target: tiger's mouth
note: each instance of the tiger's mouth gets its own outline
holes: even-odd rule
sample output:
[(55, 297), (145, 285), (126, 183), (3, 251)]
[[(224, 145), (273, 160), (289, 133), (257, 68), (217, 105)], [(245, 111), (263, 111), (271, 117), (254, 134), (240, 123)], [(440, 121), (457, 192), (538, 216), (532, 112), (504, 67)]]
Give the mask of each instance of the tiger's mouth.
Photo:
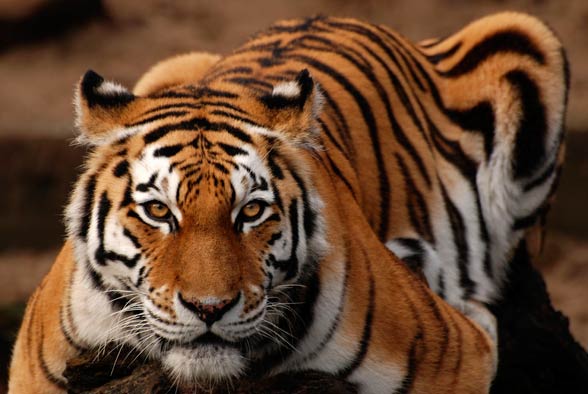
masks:
[(178, 346), (186, 348), (192, 348), (192, 349), (204, 346), (221, 347), (231, 347), (237, 349), (241, 348), (239, 342), (232, 342), (222, 338), (212, 332), (209, 331), (204, 334), (196, 338), (189, 342), (175, 344)]

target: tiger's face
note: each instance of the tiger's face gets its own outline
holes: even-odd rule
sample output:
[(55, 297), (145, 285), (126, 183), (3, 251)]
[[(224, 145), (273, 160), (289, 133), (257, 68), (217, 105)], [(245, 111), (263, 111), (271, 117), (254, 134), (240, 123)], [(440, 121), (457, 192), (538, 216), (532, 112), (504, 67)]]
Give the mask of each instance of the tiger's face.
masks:
[[(81, 84), (79, 102), (79, 125), (85, 138), (99, 142), (87, 170), (78, 183), (68, 210), (68, 228), (75, 245), (76, 259), (90, 286), (108, 298), (113, 328), (101, 340), (125, 342), (158, 358), (174, 377), (186, 382), (221, 379), (239, 375), (257, 355), (288, 343), (291, 339), (287, 331), (297, 312), (289, 305), (294, 297), (303, 304), (305, 280), (316, 271), (316, 262), (326, 250), (320, 199), (313, 187), (313, 180), (306, 163), (310, 158), (307, 147), (291, 142), (282, 125), (271, 124), (271, 119), (288, 119), (302, 133), (309, 131), (298, 111), (307, 109), (313, 88), (310, 77), (303, 73), (290, 85), (287, 100), (300, 100), (292, 106), (287, 105), (280, 114), (258, 115), (273, 109), (267, 100), (285, 100), (278, 92), (261, 99), (248, 97), (237, 104), (220, 100), (209, 90), (175, 91), (161, 97), (137, 98), (116, 85), (110, 85), (95, 74), (87, 74)], [(218, 112), (218, 107), (245, 108), (250, 115), (262, 120), (254, 123)], [(289, 116), (299, 116), (294, 123)]]

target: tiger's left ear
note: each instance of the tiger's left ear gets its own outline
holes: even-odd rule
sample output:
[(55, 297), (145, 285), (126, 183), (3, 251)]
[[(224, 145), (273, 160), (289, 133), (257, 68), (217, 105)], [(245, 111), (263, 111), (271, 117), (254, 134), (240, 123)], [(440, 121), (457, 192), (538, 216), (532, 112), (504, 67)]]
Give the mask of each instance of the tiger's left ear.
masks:
[(313, 149), (318, 148), (318, 141), (319, 130), (317, 120), (322, 110), (323, 98), (318, 85), (314, 82), (307, 69), (303, 69), (293, 81), (281, 82), (274, 86), (272, 93), (262, 96), (261, 101), (270, 112), (270, 125), (274, 131), (285, 134), (288, 139), (294, 143)]
[(124, 126), (131, 110), (132, 105), (138, 98), (121, 85), (104, 80), (100, 75), (89, 69), (79, 82), (75, 92), (74, 104), (76, 112), (76, 126), (80, 133), (78, 140), (95, 145), (103, 145), (128, 135), (131, 131)]

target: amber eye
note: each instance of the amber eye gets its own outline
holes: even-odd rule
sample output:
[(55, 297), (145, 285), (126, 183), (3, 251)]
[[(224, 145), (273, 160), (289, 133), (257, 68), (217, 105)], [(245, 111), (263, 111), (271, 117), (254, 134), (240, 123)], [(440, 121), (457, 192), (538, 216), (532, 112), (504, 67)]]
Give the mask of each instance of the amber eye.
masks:
[(242, 208), (241, 213), (242, 219), (245, 221), (251, 221), (256, 219), (260, 217), (264, 210), (264, 206), (262, 202), (258, 201), (251, 201)]
[(160, 202), (156, 201), (152, 201), (144, 204), (145, 210), (149, 217), (155, 220), (164, 221), (170, 219), (171, 212), (169, 208), (164, 204)]

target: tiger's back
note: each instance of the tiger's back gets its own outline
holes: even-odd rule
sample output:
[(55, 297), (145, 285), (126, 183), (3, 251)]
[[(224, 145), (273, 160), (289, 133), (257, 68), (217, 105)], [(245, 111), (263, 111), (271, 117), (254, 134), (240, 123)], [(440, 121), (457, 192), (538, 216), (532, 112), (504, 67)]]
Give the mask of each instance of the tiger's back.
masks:
[(320, 17), (282, 22), (257, 35), (242, 48), (214, 66), (204, 81), (212, 86), (246, 85), (263, 92), (286, 75), (294, 75), (299, 68), (308, 68), (322, 88), (325, 108), (319, 119), (321, 138), (331, 164), (360, 203), (369, 221), (381, 240), (400, 257), (418, 270), (423, 270), (431, 287), (456, 306), (468, 298), (490, 303), (498, 298), (507, 262), (519, 241), (531, 227), (542, 226), (556, 187), (564, 155), (563, 123), (569, 78), (566, 58), (560, 42), (543, 22), (525, 14), (502, 13), (477, 20), (457, 33), (442, 40), (428, 40), (416, 46), (392, 30), (350, 19)]

